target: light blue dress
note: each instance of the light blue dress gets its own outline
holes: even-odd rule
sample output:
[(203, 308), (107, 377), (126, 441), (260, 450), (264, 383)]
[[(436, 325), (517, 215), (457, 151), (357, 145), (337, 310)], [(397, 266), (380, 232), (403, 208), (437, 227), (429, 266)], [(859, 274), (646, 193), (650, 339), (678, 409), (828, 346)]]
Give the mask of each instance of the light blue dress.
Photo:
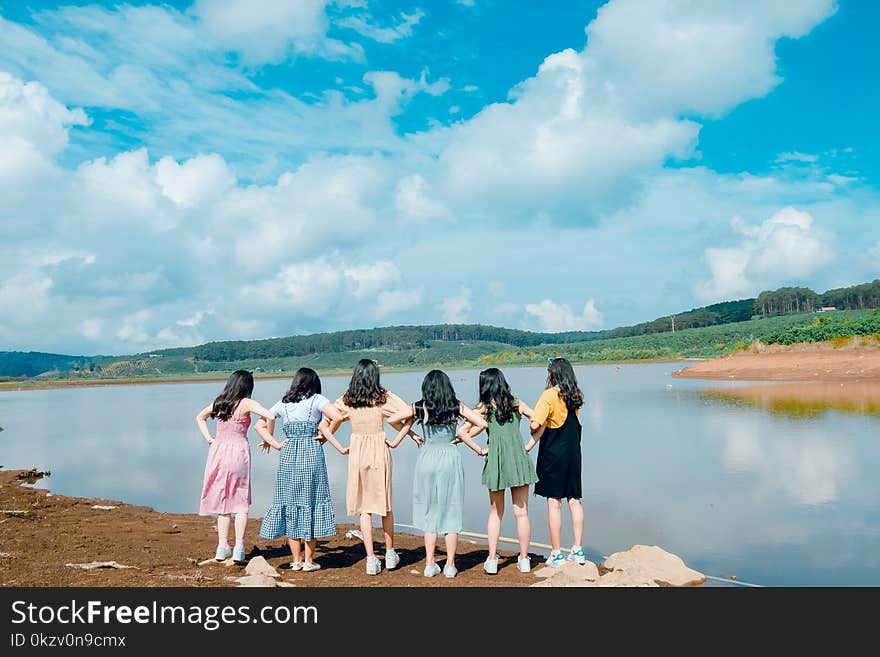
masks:
[(451, 441), (455, 438), (456, 424), (447, 425), (423, 425), (424, 443), (420, 449), (415, 468), (413, 491), (413, 524), (423, 532), (440, 534), (457, 533), (462, 531), (464, 498), (464, 472), (460, 452)]

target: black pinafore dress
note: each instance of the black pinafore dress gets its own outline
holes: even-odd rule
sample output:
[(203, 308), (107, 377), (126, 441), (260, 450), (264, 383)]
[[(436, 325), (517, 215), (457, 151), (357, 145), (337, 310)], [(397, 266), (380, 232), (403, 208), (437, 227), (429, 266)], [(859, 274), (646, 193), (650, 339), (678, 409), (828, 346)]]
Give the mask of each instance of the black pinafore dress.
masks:
[(546, 428), (539, 442), (539, 449), (536, 466), (538, 481), (535, 486), (534, 493), (544, 497), (558, 499), (580, 499), (582, 495), (582, 474), (581, 441), (582, 427), (575, 411), (569, 410), (562, 426), (555, 428)]

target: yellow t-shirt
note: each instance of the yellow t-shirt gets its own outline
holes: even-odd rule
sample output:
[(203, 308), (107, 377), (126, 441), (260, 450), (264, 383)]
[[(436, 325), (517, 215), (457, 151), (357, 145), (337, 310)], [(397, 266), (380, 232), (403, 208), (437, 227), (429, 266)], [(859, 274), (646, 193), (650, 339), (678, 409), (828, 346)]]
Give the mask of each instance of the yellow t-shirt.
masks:
[(531, 420), (540, 425), (546, 423), (549, 428), (557, 428), (563, 425), (567, 417), (568, 410), (558, 388), (554, 386), (545, 390), (541, 395), (535, 406), (534, 413)]

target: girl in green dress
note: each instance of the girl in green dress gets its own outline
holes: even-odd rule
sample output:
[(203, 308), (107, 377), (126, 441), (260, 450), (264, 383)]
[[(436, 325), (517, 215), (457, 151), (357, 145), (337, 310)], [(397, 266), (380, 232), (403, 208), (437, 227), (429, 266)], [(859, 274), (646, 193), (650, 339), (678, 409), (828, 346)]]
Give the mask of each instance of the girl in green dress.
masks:
[[(520, 431), (520, 421), (523, 416), (531, 418), (533, 411), (527, 404), (513, 397), (509, 386), (502, 372), (496, 368), (490, 368), (481, 372), (479, 378), (479, 402), (475, 408), (488, 422), (488, 453), (483, 467), (482, 482), (489, 489), (490, 507), (488, 530), (489, 555), (483, 567), (488, 574), (496, 574), (498, 570), (497, 545), (499, 539), (505, 500), (505, 490), (510, 488), (520, 548), (517, 566), (521, 572), (530, 572), (530, 560), (528, 553), (531, 532), (528, 514), (528, 486), (538, 481), (535, 468), (525, 449)], [(465, 426), (471, 439), (482, 430), (477, 427)]]

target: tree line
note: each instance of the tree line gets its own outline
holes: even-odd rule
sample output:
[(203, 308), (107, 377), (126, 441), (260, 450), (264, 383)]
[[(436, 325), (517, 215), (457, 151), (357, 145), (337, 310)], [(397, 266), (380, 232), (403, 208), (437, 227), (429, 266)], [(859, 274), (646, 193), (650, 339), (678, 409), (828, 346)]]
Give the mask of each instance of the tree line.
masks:
[(775, 290), (762, 292), (754, 302), (754, 314), (766, 317), (807, 312), (813, 312), (823, 307), (833, 307), (839, 310), (863, 310), (880, 308), (880, 278), (871, 282), (848, 287), (829, 290), (821, 295), (806, 287), (785, 287)]

